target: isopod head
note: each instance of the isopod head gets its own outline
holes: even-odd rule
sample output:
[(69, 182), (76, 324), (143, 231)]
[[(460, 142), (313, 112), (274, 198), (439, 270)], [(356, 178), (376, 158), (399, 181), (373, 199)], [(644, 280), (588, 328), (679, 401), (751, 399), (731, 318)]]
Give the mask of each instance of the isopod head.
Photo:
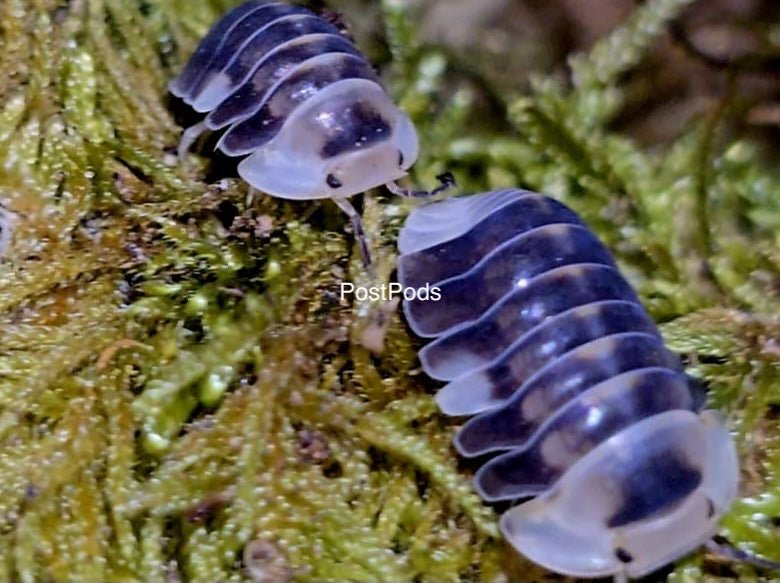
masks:
[(707, 410), (698, 415), (687, 410), (676, 410), (647, 418), (604, 442), (576, 463), (549, 491), (505, 513), (500, 525), (508, 541), (525, 556), (547, 568), (568, 575), (588, 578), (622, 574), (639, 578), (686, 554), (711, 538), (717, 529), (718, 522), (737, 492), (738, 462), (733, 442), (717, 414)]
[(418, 157), (418, 139), (413, 124), (406, 114), (394, 105), (385, 91), (378, 84), (362, 79), (348, 79), (328, 87), (306, 102), (287, 119), (276, 137), (241, 162), (238, 167), (239, 175), (252, 186), (277, 197), (291, 199), (345, 198), (402, 178)]

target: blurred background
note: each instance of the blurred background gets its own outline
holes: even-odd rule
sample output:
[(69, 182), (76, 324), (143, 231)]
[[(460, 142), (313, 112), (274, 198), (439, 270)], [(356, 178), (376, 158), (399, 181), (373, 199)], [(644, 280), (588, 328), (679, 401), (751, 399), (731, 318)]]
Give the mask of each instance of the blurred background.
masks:
[[(726, 121), (732, 132), (752, 137), (767, 145), (780, 146), (780, 3), (775, 0), (710, 0), (694, 3), (626, 80), (626, 104), (613, 126), (648, 146), (669, 144), (689, 121), (701, 115), (716, 115), (727, 103)], [(406, 0), (397, 2), (412, 12), (420, 27), (420, 41), (444, 50), (454, 74), (450, 78), (478, 89), (483, 107), (493, 108), (528, 87), (529, 75), (536, 73), (567, 78), (566, 59), (573, 53), (586, 51), (624, 20), (643, 2), (632, 0)], [(360, 44), (380, 63), (390, 57), (382, 43), (380, 3), (355, 0), (334, 0), (326, 4), (344, 14)], [(486, 119), (477, 116), (482, 127)], [(325, 2), (311, 2), (315, 7)]]

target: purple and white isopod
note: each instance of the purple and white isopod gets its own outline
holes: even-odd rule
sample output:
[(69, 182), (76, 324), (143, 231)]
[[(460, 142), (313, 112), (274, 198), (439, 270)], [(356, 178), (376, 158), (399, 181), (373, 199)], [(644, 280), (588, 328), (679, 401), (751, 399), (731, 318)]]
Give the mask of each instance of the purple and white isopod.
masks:
[(250, 186), (277, 197), (297, 200), (332, 198), (360, 229), (359, 218), (346, 198), (384, 184), (396, 193), (408, 194), (392, 182), (404, 176), (418, 157), (418, 138), (411, 120), (393, 102), (371, 66), (356, 47), (337, 27), (303, 7), (272, 1), (254, 0), (240, 5), (223, 16), (204, 37), (179, 76), (171, 82), (168, 89), (198, 112), (206, 113), (205, 120), (184, 131), (178, 153), (184, 154), (203, 131), (225, 130), (216, 146), (229, 157), (247, 156), (238, 164), (238, 173)]
[(665, 348), (655, 325), (616, 266), (608, 250), (573, 211), (550, 197), (512, 188), (425, 205), (410, 214), (399, 237), (398, 279), (403, 287), (437, 286), (441, 301), (405, 300), (403, 309), (414, 333), (435, 339), (420, 351), (421, 364), (430, 377), (447, 382), (435, 397), (444, 414), (471, 417), (457, 433), (453, 445), (465, 457), (495, 454), (475, 475), (476, 489), (486, 501), (497, 501), (536, 497), (505, 512), (499, 522), (504, 536), (521, 554), (554, 572), (581, 577), (615, 576), (617, 580), (641, 576), (677, 559), (710, 539), (738, 489), (738, 462), (734, 442), (715, 411), (699, 411), (679, 358)]

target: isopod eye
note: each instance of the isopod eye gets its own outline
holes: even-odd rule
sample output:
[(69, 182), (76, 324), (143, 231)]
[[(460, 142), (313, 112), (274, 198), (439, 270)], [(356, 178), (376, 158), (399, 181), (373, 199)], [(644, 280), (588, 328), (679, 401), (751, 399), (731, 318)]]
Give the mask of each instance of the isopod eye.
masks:
[(326, 178), (326, 182), (329, 187), (336, 189), (336, 188), (340, 188), (342, 186), (342, 182), (337, 179), (333, 174), (328, 174)]
[(398, 163), (399, 167), (403, 167), (404, 161), (404, 156), (402, 151), (400, 149), (398, 152)]
[(633, 556), (623, 548), (619, 547), (615, 549), (615, 555), (618, 560), (625, 564), (629, 563), (633, 561)]

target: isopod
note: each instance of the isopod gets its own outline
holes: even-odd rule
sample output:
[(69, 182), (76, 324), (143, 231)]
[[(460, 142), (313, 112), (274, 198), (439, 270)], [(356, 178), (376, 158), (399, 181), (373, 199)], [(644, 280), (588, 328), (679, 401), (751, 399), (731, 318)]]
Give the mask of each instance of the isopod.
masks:
[(216, 147), (230, 157), (245, 156), (238, 166), (238, 174), (252, 187), (276, 197), (288, 199), (333, 199), (352, 221), (366, 261), (368, 252), (358, 213), (346, 198), (384, 184), (400, 195), (428, 194), (400, 188), (393, 182), (404, 176), (418, 157), (418, 137), (411, 119), (395, 105), (373, 68), (354, 44), (333, 24), (302, 7), (268, 0), (254, 0), (240, 5), (223, 16), (206, 34), (181, 72), (169, 85), (169, 91), (206, 117), (183, 132), (178, 154), (183, 155), (202, 132), (224, 130)]
[(405, 299), (404, 312), (411, 329), (420, 336), (434, 338), (418, 355), (426, 374), (446, 383), (435, 397), (443, 414), (470, 417), (453, 438), (456, 450), (465, 457), (492, 456), (478, 471), (474, 480), (477, 492), (488, 502), (533, 498), (506, 511), (500, 519), (500, 529), (510, 544), (525, 557), (557, 573), (588, 578), (611, 576), (620, 581), (650, 573), (712, 539), (720, 519), (738, 493), (738, 459), (732, 438), (716, 412), (701, 409), (678, 357), (665, 347), (657, 328), (604, 246), (574, 211), (550, 197), (513, 188), (429, 204), (411, 212), (399, 236), (398, 280), (404, 288), (439, 287), (440, 302)]

